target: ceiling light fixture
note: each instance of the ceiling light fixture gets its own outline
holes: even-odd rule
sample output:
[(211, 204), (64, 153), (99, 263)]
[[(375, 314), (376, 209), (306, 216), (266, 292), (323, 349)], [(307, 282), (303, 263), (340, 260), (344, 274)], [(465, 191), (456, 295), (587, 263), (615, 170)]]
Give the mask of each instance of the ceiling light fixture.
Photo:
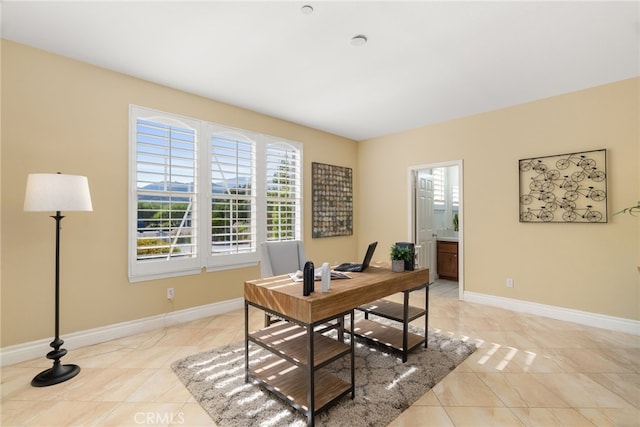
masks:
[(352, 38), (350, 43), (351, 43), (352, 46), (362, 46), (366, 44), (367, 42), (368, 41), (366, 36), (362, 35), (357, 35)]
[(305, 15), (309, 15), (313, 13), (313, 7), (309, 5), (305, 5), (301, 7), (301, 13)]

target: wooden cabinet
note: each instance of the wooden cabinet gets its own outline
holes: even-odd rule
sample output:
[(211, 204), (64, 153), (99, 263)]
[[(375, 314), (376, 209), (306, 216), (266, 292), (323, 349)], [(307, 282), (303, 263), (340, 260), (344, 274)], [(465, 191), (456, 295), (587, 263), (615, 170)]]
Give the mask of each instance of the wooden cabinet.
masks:
[(445, 241), (437, 240), (437, 273), (440, 278), (444, 279), (458, 281), (458, 242)]

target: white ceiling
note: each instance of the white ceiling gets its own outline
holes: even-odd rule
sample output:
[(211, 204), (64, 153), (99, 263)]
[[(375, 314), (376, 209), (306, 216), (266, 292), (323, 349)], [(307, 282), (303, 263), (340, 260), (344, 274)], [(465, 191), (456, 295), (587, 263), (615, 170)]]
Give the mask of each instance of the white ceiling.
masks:
[[(2, 1), (2, 37), (161, 84), (357, 140), (362, 140), (633, 77), (640, 75), (640, 2), (576, 2), (338, 1), (207, 1), (185, 2), (151, 1), (130, 2), (120, 1)], [(367, 44), (357, 48), (350, 44), (351, 38), (361, 33), (369, 39)], [(307, 16), (300, 11), (304, 4), (312, 5), (315, 11)]]

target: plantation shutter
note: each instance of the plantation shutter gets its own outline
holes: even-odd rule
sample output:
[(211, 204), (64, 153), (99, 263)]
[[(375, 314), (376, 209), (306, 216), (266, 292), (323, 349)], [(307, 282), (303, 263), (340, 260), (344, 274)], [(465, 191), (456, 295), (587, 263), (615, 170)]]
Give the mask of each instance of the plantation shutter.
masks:
[(446, 201), (445, 196), (445, 183), (444, 178), (445, 168), (435, 168), (432, 170), (432, 174), (434, 177), (434, 205), (440, 206), (444, 206)]
[(198, 231), (197, 210), (198, 201), (197, 194), (197, 148), (198, 138), (197, 123), (179, 120), (174, 116), (153, 115), (150, 110), (132, 108), (132, 132), (135, 168), (135, 187), (133, 203), (135, 203), (135, 229), (133, 242), (136, 249), (129, 256), (135, 256), (135, 261), (130, 268), (132, 274), (161, 274), (167, 272), (191, 270), (198, 268), (198, 259), (197, 235)]
[(250, 253), (255, 253), (257, 248), (256, 223), (256, 194), (255, 171), (256, 167), (255, 150), (255, 141), (247, 134), (225, 129), (212, 133), (210, 146), (211, 158), (211, 256), (217, 256)]
[(455, 207), (459, 207), (459, 185), (452, 185), (451, 188), (452, 206)]
[(266, 159), (266, 241), (301, 240), (301, 196), (302, 192), (301, 183), (301, 162), (299, 150), (289, 144), (280, 142), (267, 144)]

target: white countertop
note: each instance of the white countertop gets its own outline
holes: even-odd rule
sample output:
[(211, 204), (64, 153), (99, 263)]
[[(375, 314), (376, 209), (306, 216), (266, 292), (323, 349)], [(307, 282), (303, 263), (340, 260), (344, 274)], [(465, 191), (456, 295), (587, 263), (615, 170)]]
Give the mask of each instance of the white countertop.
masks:
[(436, 240), (451, 242), (458, 242), (459, 240), (459, 232), (451, 230), (452, 229), (437, 229), (436, 234)]

